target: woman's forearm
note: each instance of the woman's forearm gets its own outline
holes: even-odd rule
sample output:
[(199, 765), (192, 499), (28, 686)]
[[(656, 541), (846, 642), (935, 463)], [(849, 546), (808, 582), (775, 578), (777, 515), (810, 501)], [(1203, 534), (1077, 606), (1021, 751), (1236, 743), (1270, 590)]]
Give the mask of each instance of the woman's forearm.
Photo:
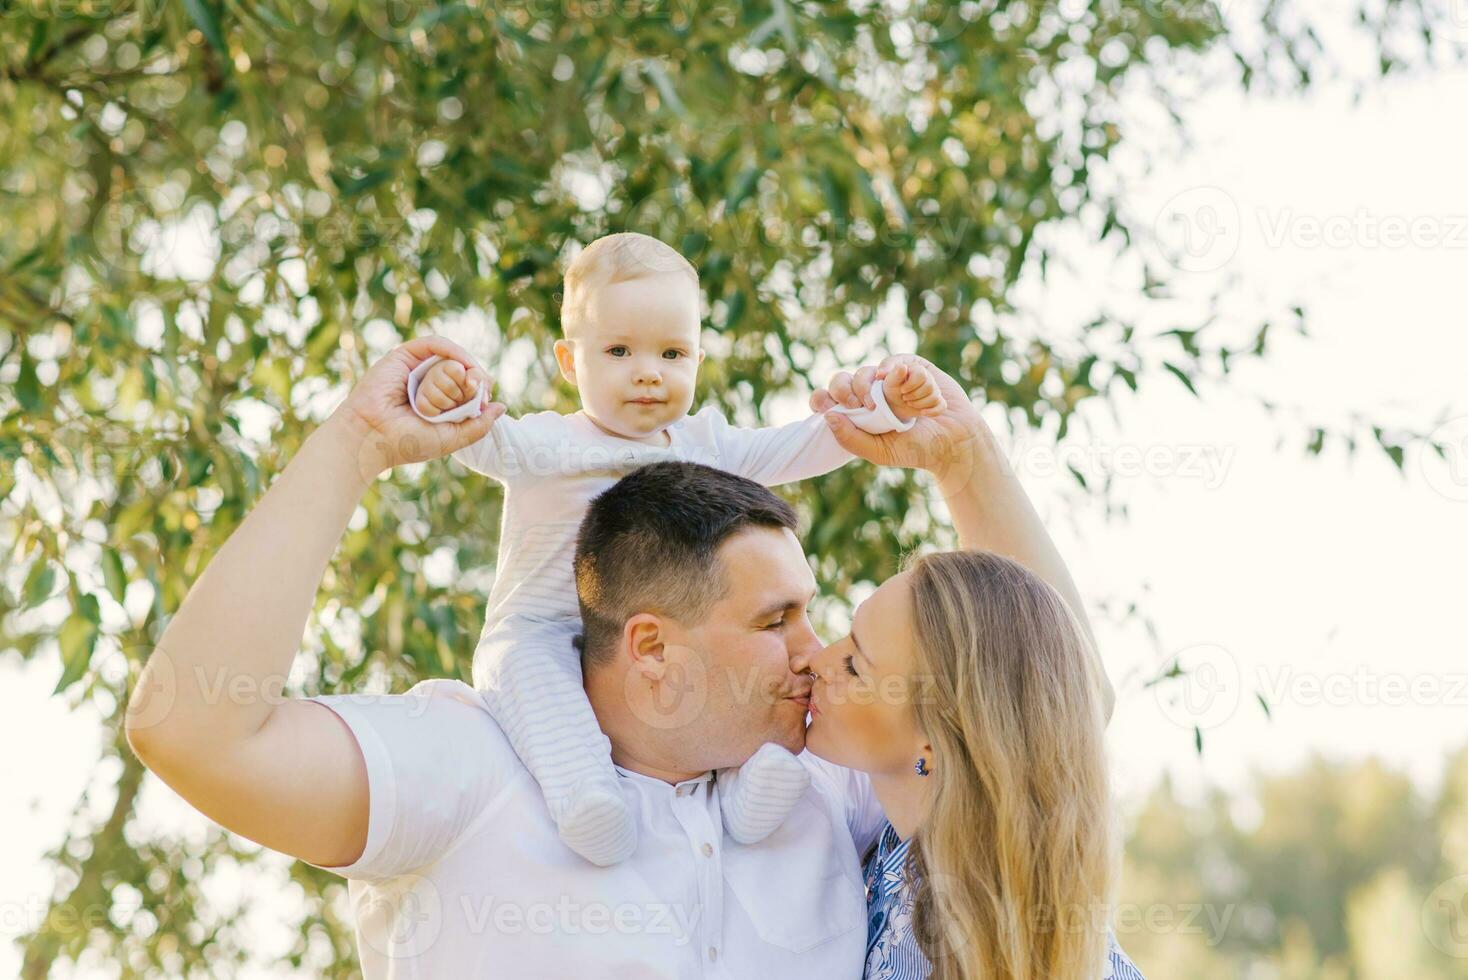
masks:
[[(1047, 530), (989, 428), (980, 420), (971, 439), (947, 452), (940, 465), (931, 468), (942, 494), (962, 548), (998, 553), (1017, 561), (1054, 588), (1069, 605), (1095, 649), (1095, 640), (1080, 592)], [(1101, 673), (1108, 717), (1114, 696), (1102, 665)]]
[(142, 711), (130, 711), (129, 736), (141, 753), (144, 745), (167, 752), (200, 749), (251, 736), (261, 728), (280, 699), (280, 693), (297, 652), (321, 578), (368, 483), (361, 460), (362, 435), (351, 423), (335, 416), (317, 429), (200, 575), (166, 629), (137, 686), (146, 700)]

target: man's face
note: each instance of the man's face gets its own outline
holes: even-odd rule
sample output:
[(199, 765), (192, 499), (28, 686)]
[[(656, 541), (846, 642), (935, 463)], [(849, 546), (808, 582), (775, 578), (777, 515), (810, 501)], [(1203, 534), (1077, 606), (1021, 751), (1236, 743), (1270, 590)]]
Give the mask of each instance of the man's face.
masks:
[(718, 552), (728, 593), (714, 604), (702, 622), (689, 630), (673, 626), (672, 643), (688, 648), (682, 667), (691, 694), (702, 679), (704, 692), (686, 727), (689, 758), (699, 757), (697, 768), (719, 768), (740, 765), (762, 745), (772, 741), (797, 754), (804, 748), (810, 679), (791, 672), (791, 658), (805, 659), (822, 649), (808, 619), (808, 606), (817, 588), (799, 541), (788, 529), (749, 528), (727, 539)]

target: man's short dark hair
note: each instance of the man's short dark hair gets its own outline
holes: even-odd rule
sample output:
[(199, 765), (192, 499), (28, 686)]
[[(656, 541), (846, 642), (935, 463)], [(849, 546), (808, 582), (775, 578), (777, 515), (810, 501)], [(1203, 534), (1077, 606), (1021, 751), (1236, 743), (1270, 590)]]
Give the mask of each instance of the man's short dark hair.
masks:
[(633, 471), (593, 500), (579, 528), (574, 563), (577, 592), (584, 629), (580, 644), (584, 668), (608, 662), (628, 619), (640, 613), (664, 614), (686, 625), (697, 625), (729, 588), (716, 554), (724, 540), (749, 527), (798, 529), (798, 520), (790, 505), (754, 481), (696, 463), (667, 462), (648, 465)]

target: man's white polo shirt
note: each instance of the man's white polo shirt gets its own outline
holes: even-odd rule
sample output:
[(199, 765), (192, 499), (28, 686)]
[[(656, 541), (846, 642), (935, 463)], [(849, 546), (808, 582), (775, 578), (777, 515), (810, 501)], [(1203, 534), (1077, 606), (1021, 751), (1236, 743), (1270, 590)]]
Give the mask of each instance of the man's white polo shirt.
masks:
[(781, 828), (759, 844), (743, 846), (723, 836), (717, 781), (708, 775), (675, 785), (623, 770), (641, 836), (633, 857), (617, 867), (595, 868), (560, 843), (538, 787), (472, 689), (456, 681), (426, 681), (404, 695), (318, 697), (350, 726), (365, 758), (370, 788), (369, 832), (364, 852), (353, 866), (330, 869), (350, 879), (361, 967), (366, 980), (385, 978), (781, 978), (854, 980), (862, 975), (867, 924), (860, 860), (884, 822), (866, 777), (810, 757), (812, 786)]

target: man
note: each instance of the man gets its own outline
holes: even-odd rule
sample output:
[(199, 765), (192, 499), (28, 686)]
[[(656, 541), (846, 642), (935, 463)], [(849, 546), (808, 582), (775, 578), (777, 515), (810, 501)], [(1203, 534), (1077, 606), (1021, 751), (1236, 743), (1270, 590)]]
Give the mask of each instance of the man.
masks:
[[(560, 843), (537, 788), (469, 687), (432, 680), (401, 696), (280, 699), (323, 570), (369, 482), (390, 466), (442, 456), (483, 436), (504, 408), (494, 404), (479, 419), (434, 427), (413, 415), (404, 395), (407, 372), (431, 354), (470, 360), (461, 349), (434, 337), (403, 345), (373, 366), (340, 408), (311, 437), (195, 584), (159, 643), (129, 707), (128, 736), (138, 756), (194, 806), (236, 833), (350, 878), (365, 977), (598, 976), (856, 977), (861, 974), (866, 932), (859, 860), (882, 820), (864, 780), (807, 756), (812, 785), (782, 828), (758, 845), (738, 845), (721, 833), (715, 769), (739, 764), (766, 740), (797, 750), (803, 745), (807, 679), (791, 674), (790, 659), (820, 648), (805, 611), (816, 590), (789, 507), (757, 484), (689, 463), (650, 467), (624, 479), (592, 506), (578, 540), (578, 590), (586, 625), (583, 655), (587, 692), (637, 813), (640, 846), (628, 862), (604, 869), (583, 862)], [(933, 470), (969, 546), (1006, 550), (1052, 581), (1079, 608), (1068, 574), (960, 388), (936, 370), (950, 409), (901, 435), (870, 437), (833, 414), (836, 438), (871, 461)], [(816, 410), (864, 399), (879, 370), (866, 368), (813, 398)]]

